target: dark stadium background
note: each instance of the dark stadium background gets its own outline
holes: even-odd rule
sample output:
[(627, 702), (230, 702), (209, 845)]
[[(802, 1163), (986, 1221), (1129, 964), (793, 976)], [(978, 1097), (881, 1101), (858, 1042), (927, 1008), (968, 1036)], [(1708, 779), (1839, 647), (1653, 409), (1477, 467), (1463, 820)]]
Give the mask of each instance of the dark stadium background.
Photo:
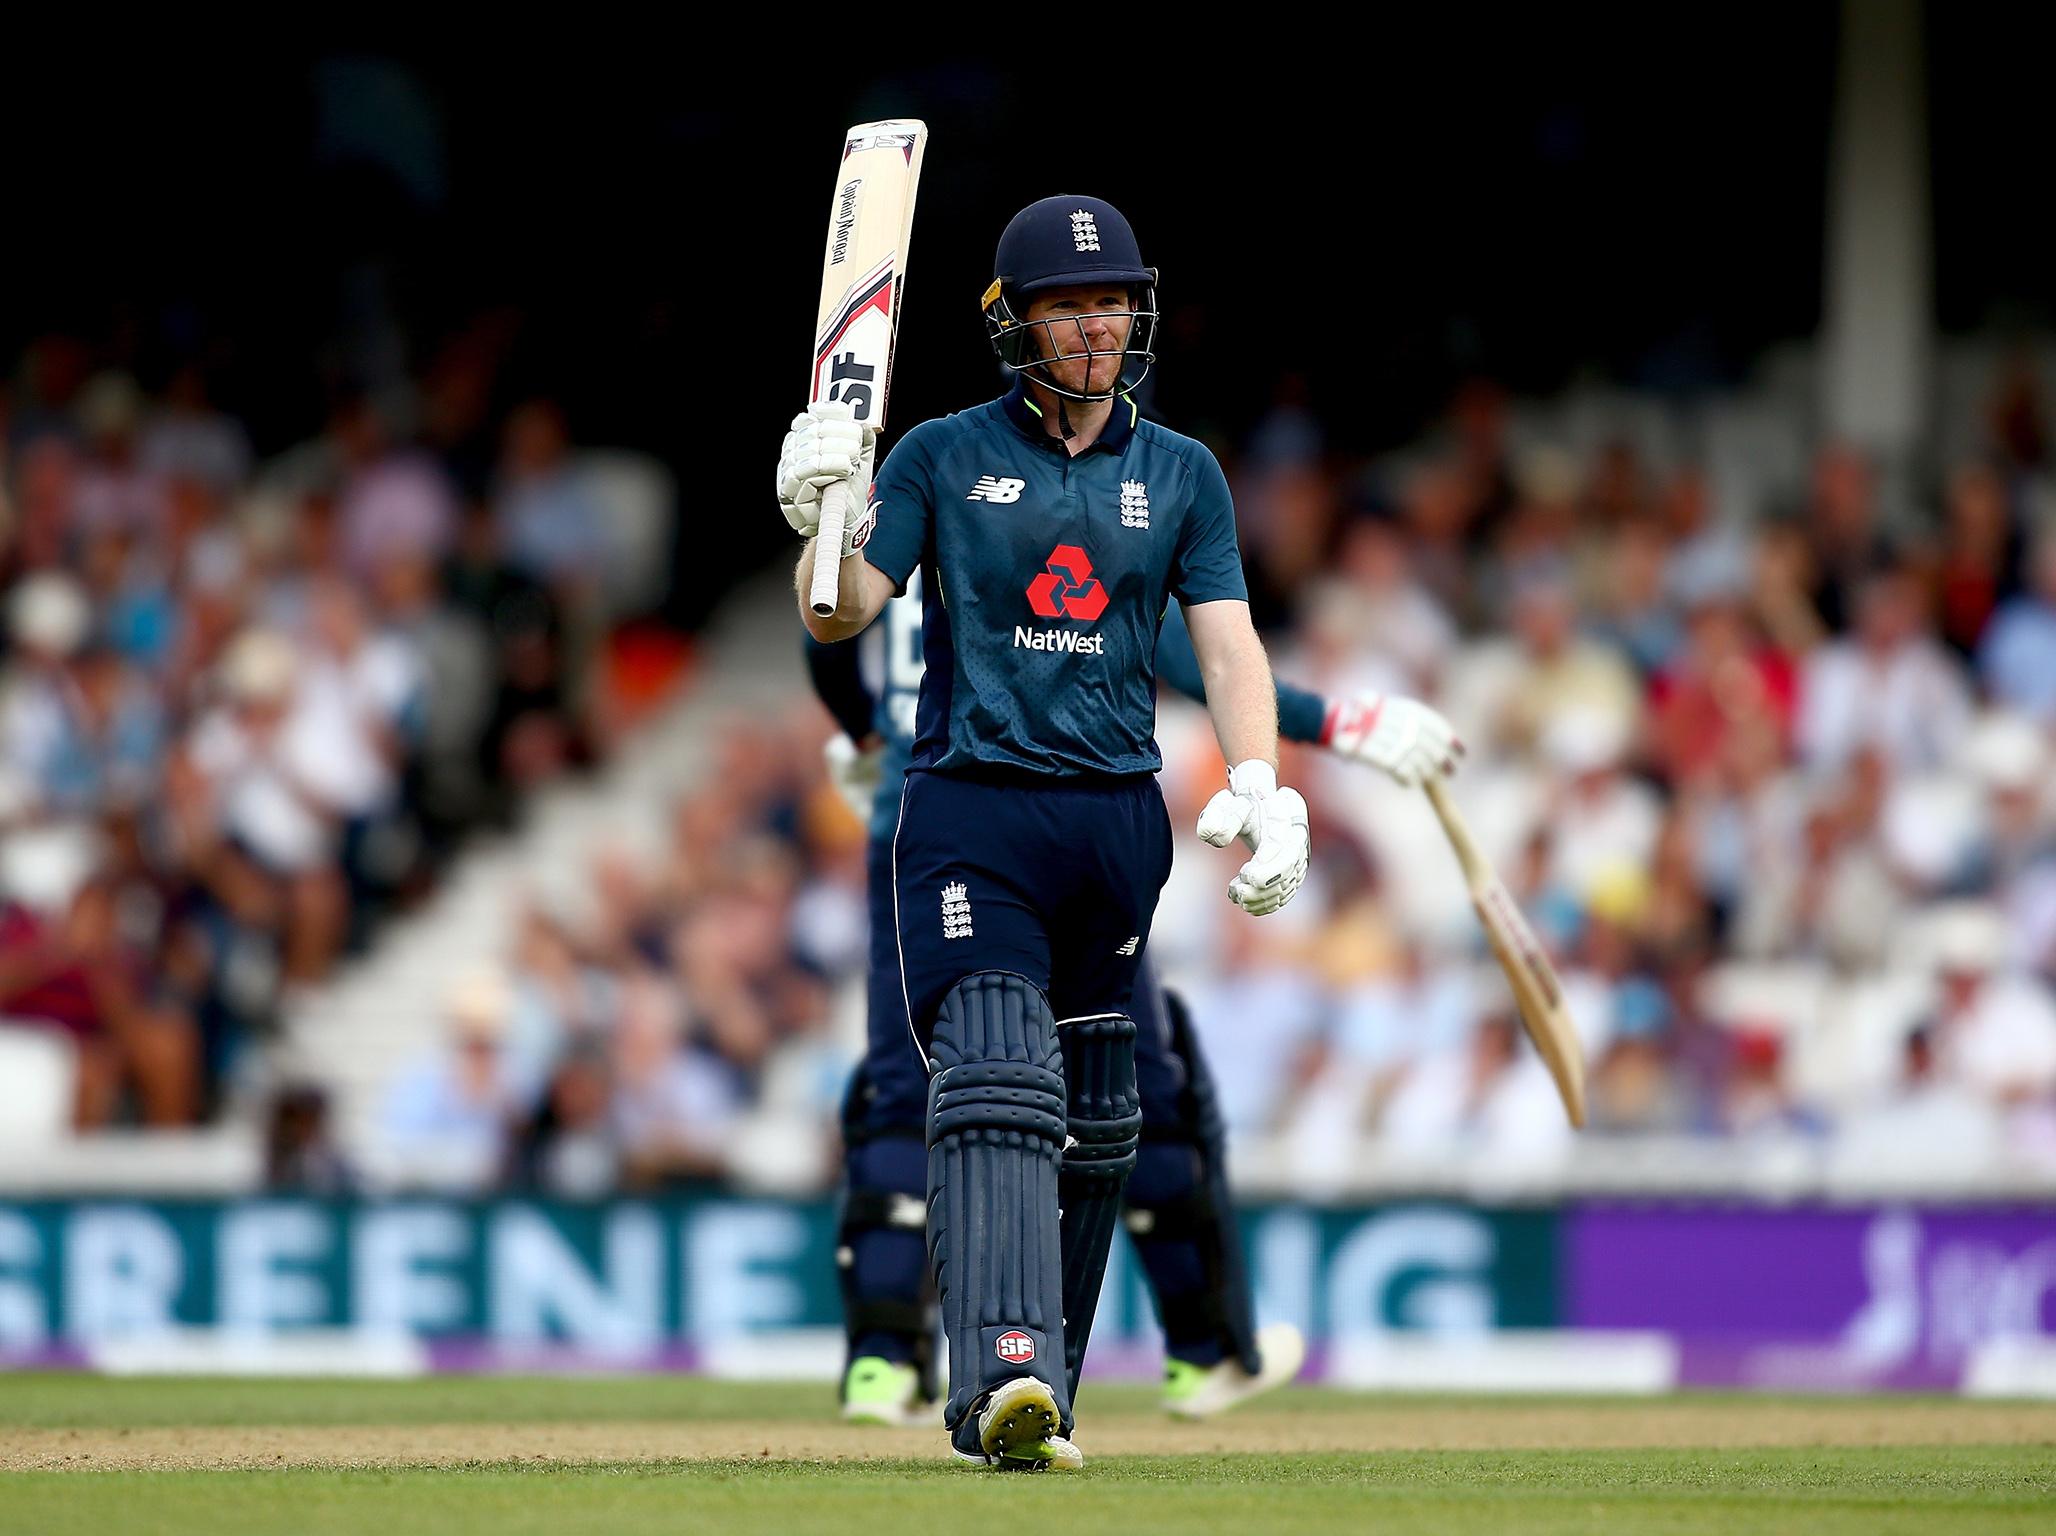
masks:
[[(686, 488), (675, 618), (694, 622), (739, 567), (787, 552), (765, 488), (779, 427), (797, 400), (836, 132), (849, 120), (919, 112), (932, 126), (894, 400), (901, 424), (980, 398), (993, 382), (974, 314), (996, 231), (1019, 204), (1054, 190), (1092, 190), (1128, 208), (1162, 271), (1169, 322), (1157, 404), (1182, 426), (1231, 431), (1255, 419), (1281, 376), (1301, 375), (1337, 449), (1364, 452), (1406, 441), (1474, 374), (1544, 391), (1583, 370), (1679, 393), (1735, 379), (1767, 345), (1819, 326), (1824, 177), (1837, 25), (1833, 7), (1798, 4), (1659, 17), (1631, 8), (1526, 15), (1484, 7), (1431, 22), (1350, 19), (1245, 36), (1240, 23), (1143, 15), (1061, 26), (1019, 17), (984, 48), (924, 46), (913, 18), (835, 32), (813, 22), (804, 46), (740, 33), (685, 43), (557, 20), (548, 32), (267, 45), (260, 63), (238, 48), (81, 40), (23, 53), (0, 105), (5, 161), (0, 356), (56, 330), (84, 336), (153, 386), (177, 361), (204, 358), (221, 402), (250, 422), (260, 456), (302, 438), (356, 371), (373, 318), (397, 319), (417, 359), (481, 315), (516, 328), (506, 395), (546, 381), (582, 438), (648, 448), (672, 463)], [(2056, 228), (2032, 154), (2045, 135), (2034, 24), (1996, 39), (1989, 7), (1928, 8), (1937, 316), (1947, 331), (2049, 319), (2056, 296)], [(842, 56), (848, 68), (780, 63)]]

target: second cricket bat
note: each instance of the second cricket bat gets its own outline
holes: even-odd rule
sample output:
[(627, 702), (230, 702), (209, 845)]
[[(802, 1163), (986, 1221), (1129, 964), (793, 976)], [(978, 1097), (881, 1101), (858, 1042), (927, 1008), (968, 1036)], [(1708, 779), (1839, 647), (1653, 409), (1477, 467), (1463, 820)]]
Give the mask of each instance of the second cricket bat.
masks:
[(1561, 983), (1541, 944), (1495, 870), (1476, 847), (1467, 826), (1440, 778), (1430, 777), (1423, 786), (1455, 852), (1478, 917), (1511, 988), (1522, 1025), (1548, 1067), (1573, 1126), (1583, 1127), (1586, 1117), (1583, 1056), (1578, 1034), (1565, 1003)]
[[(927, 135), (925, 124), (917, 120), (889, 120), (858, 125), (847, 130), (828, 230), (809, 395), (809, 401), (838, 400), (851, 404), (856, 420), (882, 429), (916, 192)], [(874, 459), (868, 454), (855, 480), (829, 486), (823, 497), (809, 601), (814, 614), (826, 617), (836, 610), (840, 576), (840, 552), (853, 496), (869, 496)]]

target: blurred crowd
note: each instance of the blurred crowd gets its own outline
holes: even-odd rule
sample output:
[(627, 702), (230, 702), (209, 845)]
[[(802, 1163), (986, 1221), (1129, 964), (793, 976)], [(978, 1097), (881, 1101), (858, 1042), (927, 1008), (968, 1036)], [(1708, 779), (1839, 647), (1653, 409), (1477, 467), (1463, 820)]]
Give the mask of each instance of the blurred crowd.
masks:
[[(1782, 478), (1696, 451), (1689, 411), (1658, 441), (1607, 418), (1467, 387), (1432, 435), (1374, 461), (1335, 448), (1297, 385), (1237, 444), (1225, 444), (1255, 606), (1280, 676), (1336, 698), (1375, 688), (1428, 698), (1455, 720), (1471, 751), (1458, 798), (1558, 961), (1587, 1048), (1594, 1147), (1631, 1135), (1803, 1144), (1850, 1165), (1951, 1179), (2056, 1169), (2056, 479), (2036, 372), (2009, 365), (1958, 458), (1929, 476), (1801, 436)], [(609, 753), (620, 735), (606, 637), (650, 601), (650, 475), (578, 448), (549, 400), (495, 401), (490, 353), (457, 346), (424, 369), (407, 401), (343, 396), (313, 439), (262, 458), (192, 366), (149, 387), (53, 341), (0, 394), (0, 1043), (55, 1040), (72, 1061), (78, 1125), (187, 1123), (212, 1113), (289, 1001), (425, 892), (468, 828), (508, 823), (529, 789)], [(445, 1187), (527, 1186), (570, 1196), (704, 1179), (819, 1188), (832, 1179), (837, 1100), (862, 1036), (863, 833), (822, 775), (826, 715), (791, 696), (726, 725), (657, 845), (589, 850), (575, 905), (529, 898), (496, 966), (450, 979), (444, 1030), (381, 1087), (374, 1128), (386, 1164)], [(1547, 1166), (1571, 1147), (1549, 1080), (1520, 1035), (1433, 818), (1366, 770), (1298, 746), (1284, 772), (1313, 802), (1315, 871), (1286, 913), (1253, 923), (1222, 899), (1228, 858), (1181, 837), (1151, 953), (1193, 1011), (1249, 1163), (1305, 1189), (1365, 1167)], [(271, 1102), (268, 1150), (277, 1185), (335, 1190), (355, 1181), (317, 1084)], [(1188, 826), (1222, 771), (1202, 716), (1167, 702), (1161, 732), (1173, 819)]]
[(0, 1077), (68, 1085), (75, 1126), (191, 1124), (215, 1115), (297, 992), (318, 985), (387, 918), (419, 900), (468, 829), (509, 823), (529, 790), (604, 754), (615, 734), (607, 665), (609, 632), (661, 597), (661, 588), (617, 579), (626, 562), (651, 567), (649, 539), (670, 508), (661, 473), (623, 457), (577, 449), (563, 414), (549, 399), (496, 400), (490, 338), (458, 337), (401, 391), (340, 392), (309, 439), (260, 455), (242, 422), (213, 403), (207, 367), (187, 361), (146, 382), (71, 336), (45, 336), (0, 383), (0, 1062)]
[[(1797, 1145), (1862, 1175), (1965, 1181), (2056, 1171), (2056, 537), (2039, 395), (2012, 373), (1995, 399), (1983, 450), (1892, 504), (1882, 470), (1844, 444), (1817, 445), (1785, 494), (1767, 483), (1740, 497), (1687, 452), (1666, 460), (1624, 435), (1576, 434), (1482, 386), (1459, 398), (1445, 430), (1397, 457), (1355, 465), (1324, 447), (1317, 417), (1285, 404), (1229, 458), (1254, 596), (1281, 676), (1334, 697), (1376, 688), (1429, 698), (1455, 719), (1471, 750), (1458, 797), (1560, 964), (1588, 1055), (1592, 1131), (1581, 1147)], [(825, 714), (789, 698), (723, 728), (714, 769), (675, 809), (669, 846), (597, 855), (583, 915), (530, 907), (501, 972), (467, 982), (450, 1000), (448, 1043), (401, 1074), (385, 1102), (381, 1134), (420, 1166), (462, 1166), (471, 1185), (510, 1181), (572, 1194), (706, 1176), (816, 1189), (832, 1179), (836, 1099), (861, 1038), (862, 834), (822, 778)], [(1360, 1173), (1557, 1167), (1572, 1143), (1548, 1077), (1521, 1036), (1444, 842), (1425, 808), (1363, 768), (1291, 747), (1284, 774), (1314, 802), (1315, 871), (1292, 908), (1257, 923), (1222, 899), (1232, 860), (1184, 837), (1154, 928), (1151, 955), (1194, 1011), (1248, 1172), (1309, 1191)], [(1189, 826), (1223, 770), (1202, 715), (1170, 701), (1160, 723), (1174, 823)]]
[[(1246, 554), (1275, 628), (1279, 673), (1336, 696), (1371, 687), (1429, 698), (1450, 715), (1472, 751), (1458, 793), (1561, 968), (1586, 1047), (1595, 1131), (1813, 1143), (1830, 1162), (1923, 1179), (2056, 1172), (2056, 495), (2038, 375), (2018, 361), (2001, 370), (1969, 454), (1928, 485), (1840, 443), (1815, 444), (1787, 485), (1733, 465), (1723, 484), (1694, 454), (1689, 420), (1664, 435), (1665, 458), (1630, 432), (1589, 431), (1575, 449), (1562, 414), (1514, 405), (1486, 385), (1465, 390), (1436, 438), (1361, 475), (1334, 475), (1310, 419), (1289, 407), (1258, 436), (1238, 482)], [(1242, 926), (1208, 907), (1217, 870), (1159, 915), (1156, 949), (1190, 996), (1245, 1136), (1271, 1139), (1293, 1179), (1338, 1177), (1368, 1156), (1392, 1166), (1533, 1166), (1566, 1153), (1568, 1130), (1537, 1058), (1522, 1044), (1430, 820), (1335, 761), (1304, 752), (1290, 770), (1313, 787), (1317, 879), (1278, 923)], [(1211, 787), (1211, 764), (1184, 789), (1190, 810)]]
[(772, 1188), (820, 1188), (831, 1179), (834, 1117), (862, 1034), (860, 982), (865, 936), (862, 831), (821, 777), (822, 722), (809, 703), (773, 715), (734, 720), (722, 732), (706, 778), (671, 808), (668, 836), (653, 848), (596, 848), (580, 872), (583, 901), (527, 897), (504, 961), (458, 979), (444, 1001), (446, 1040), (400, 1068), (380, 1104), (378, 1130), (385, 1167), (403, 1181), (472, 1189), (511, 1184), (569, 1197), (735, 1177)]

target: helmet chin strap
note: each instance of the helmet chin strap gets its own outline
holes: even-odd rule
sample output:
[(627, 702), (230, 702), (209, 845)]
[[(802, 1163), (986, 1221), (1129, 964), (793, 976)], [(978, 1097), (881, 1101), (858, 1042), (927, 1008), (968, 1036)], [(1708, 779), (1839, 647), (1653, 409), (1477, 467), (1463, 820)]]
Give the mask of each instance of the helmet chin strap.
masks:
[(1057, 416), (1059, 429), (1061, 438), (1067, 441), (1076, 435), (1068, 415), (1066, 397), (1059, 395), (1057, 399), (1058, 412)]

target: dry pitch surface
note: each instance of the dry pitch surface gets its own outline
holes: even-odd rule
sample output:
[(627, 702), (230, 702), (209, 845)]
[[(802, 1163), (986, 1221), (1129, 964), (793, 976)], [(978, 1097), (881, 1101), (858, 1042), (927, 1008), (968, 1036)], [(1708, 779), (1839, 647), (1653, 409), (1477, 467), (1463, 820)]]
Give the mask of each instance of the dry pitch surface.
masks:
[(2056, 1529), (2056, 1404), (1690, 1396), (1658, 1400), (1394, 1398), (1296, 1390), (1204, 1426), (1167, 1423), (1139, 1390), (1087, 1388), (1078, 1438), (1092, 1462), (1082, 1477), (1004, 1478), (951, 1466), (939, 1432), (855, 1430), (834, 1422), (821, 1389), (653, 1379), (336, 1381), (114, 1381), (62, 1376), (0, 1376), (0, 1532), (333, 1532), (550, 1531), (831, 1531), (843, 1536), (969, 1533), (994, 1519), (1018, 1529), (1086, 1520), (1124, 1536), (1145, 1531), (1721, 1531), (2024, 1531)]

